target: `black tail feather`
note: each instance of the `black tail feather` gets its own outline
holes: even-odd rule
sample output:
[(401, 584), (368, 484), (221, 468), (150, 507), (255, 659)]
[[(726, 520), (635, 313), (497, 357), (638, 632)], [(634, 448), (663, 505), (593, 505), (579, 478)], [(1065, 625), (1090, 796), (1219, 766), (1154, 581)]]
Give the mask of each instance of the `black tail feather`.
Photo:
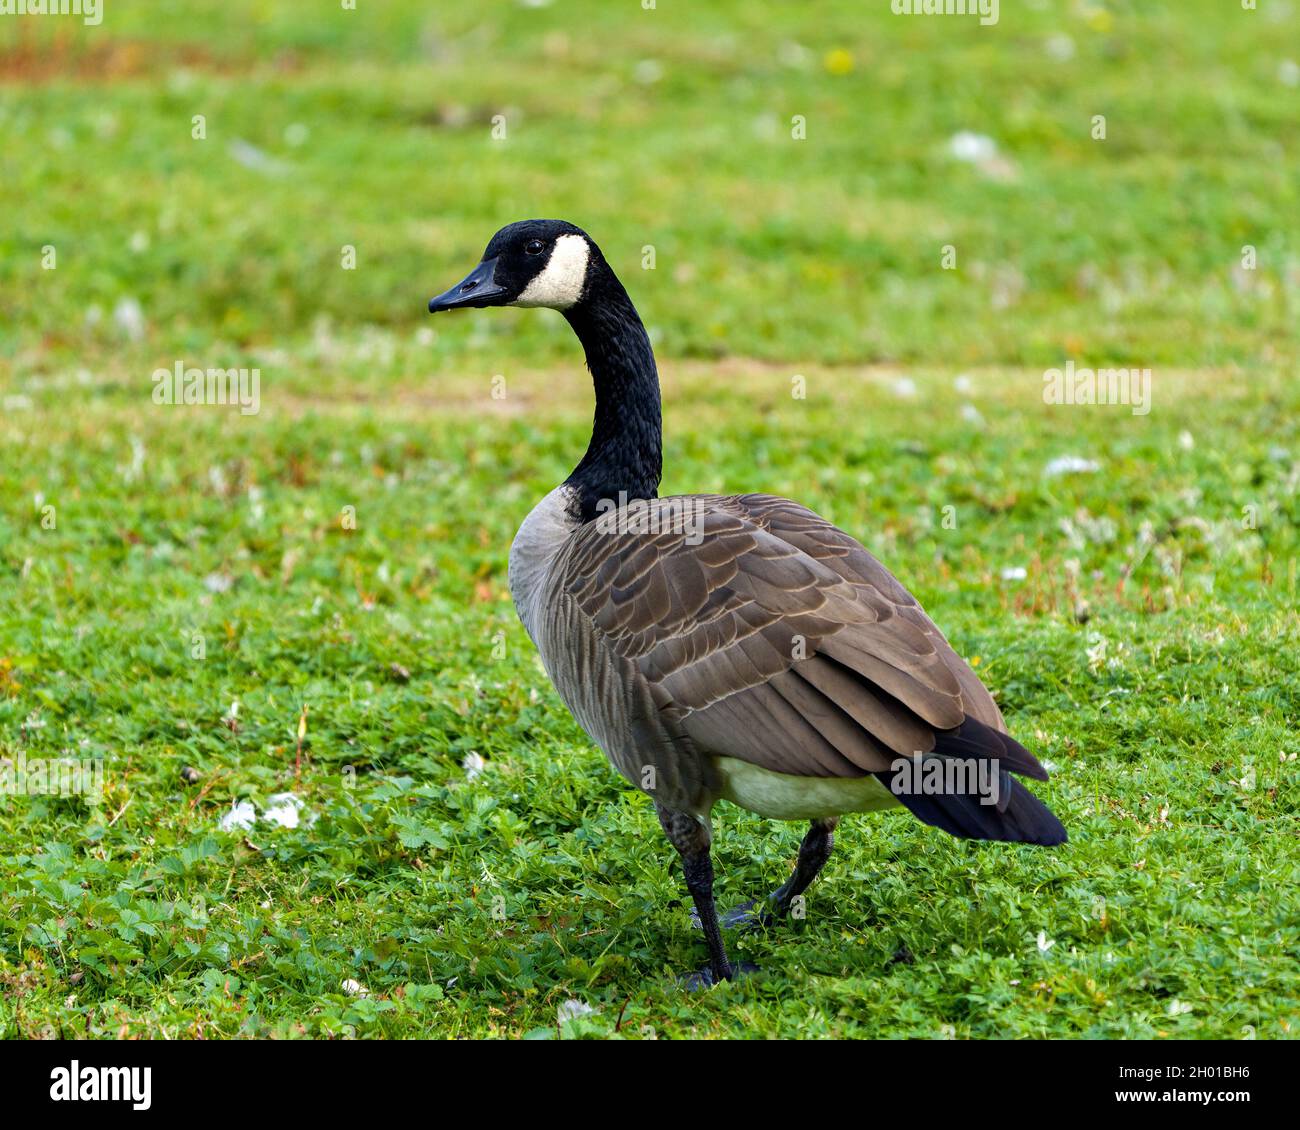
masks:
[[(1004, 807), (984, 804), (976, 794), (956, 794), (920, 795), (905, 792), (896, 794), (900, 802), (918, 819), (960, 838), (1028, 843), (1043, 846), (1053, 846), (1066, 842), (1068, 837), (1065, 829), (1055, 815), (1030, 791), (1014, 779), (1010, 779), (1009, 798)], [(894, 773), (877, 773), (888, 788)]]
[(1050, 847), (1067, 841), (1067, 832), (1056, 816), (1033, 793), (1009, 775), (1013, 772), (1045, 781), (1048, 773), (1026, 749), (1007, 735), (968, 717), (959, 729), (938, 734), (934, 751), (922, 756), (916, 768), (934, 760), (962, 760), (983, 771), (983, 780), (988, 784), (991, 771), (997, 773), (997, 803), (985, 803), (992, 798), (978, 792), (926, 791), (911, 787), (914, 781), (898, 780), (902, 769), (875, 773), (914, 816), (959, 838), (1020, 842)]
[(995, 759), (1006, 770), (1041, 781), (1048, 781), (1048, 773), (1034, 756), (1010, 735), (995, 729), (971, 717), (967, 717), (956, 730), (937, 732), (934, 753), (939, 756), (960, 758)]

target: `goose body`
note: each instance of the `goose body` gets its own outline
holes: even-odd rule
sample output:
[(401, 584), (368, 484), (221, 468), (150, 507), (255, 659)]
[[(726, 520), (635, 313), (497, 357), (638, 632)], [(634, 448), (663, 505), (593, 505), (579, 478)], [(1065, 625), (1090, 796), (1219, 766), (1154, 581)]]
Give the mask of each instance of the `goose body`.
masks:
[(839, 816), (905, 805), (919, 819), (958, 836), (1053, 845), (1066, 839), (1058, 819), (1010, 774), (1047, 778), (1037, 760), (1010, 736), (992, 696), (903, 586), (856, 540), (799, 503), (766, 494), (658, 496), (661, 453), (659, 390), (651, 344), (626, 292), (585, 232), (561, 221), (527, 221), (501, 229), (468, 279), (430, 302), (431, 311), (465, 306), (546, 305), (563, 311), (585, 348), (596, 391), (596, 412), (588, 452), (566, 481), (547, 494), (525, 518), (510, 548), (509, 583), (516, 609), (561, 699), (623, 777), (653, 797), (664, 831), (678, 850), (711, 953), (704, 981), (731, 977), (712, 898), (710, 811), (722, 798), (767, 818), (811, 820), (792, 878), (769, 898), (767, 916), (783, 913), (825, 862)]
[[(578, 591), (590, 588), (590, 576), (584, 573), (592, 556), (585, 544), (574, 491), (564, 485), (549, 493), (526, 518), (512, 544), (509, 568), (511, 594), (522, 622), (538, 650), (548, 675), (569, 710), (624, 777), (666, 805), (705, 821), (717, 799), (727, 799), (762, 816), (781, 819), (818, 818), (896, 806), (900, 801), (872, 775), (848, 770), (850, 775), (804, 776), (770, 769), (749, 758), (718, 752), (709, 741), (696, 742), (688, 714), (666, 702), (655, 664), (638, 664), (627, 645), (591, 629), (592, 618)], [(655, 500), (654, 509), (676, 509), (683, 500), (701, 514), (730, 515), (745, 509), (743, 499), (703, 496)], [(632, 524), (626, 511), (613, 510), (610, 523)], [(638, 536), (629, 533), (626, 549), (636, 549)], [(592, 525), (587, 536), (609, 537)], [(740, 744), (743, 752), (754, 748), (751, 738)]]

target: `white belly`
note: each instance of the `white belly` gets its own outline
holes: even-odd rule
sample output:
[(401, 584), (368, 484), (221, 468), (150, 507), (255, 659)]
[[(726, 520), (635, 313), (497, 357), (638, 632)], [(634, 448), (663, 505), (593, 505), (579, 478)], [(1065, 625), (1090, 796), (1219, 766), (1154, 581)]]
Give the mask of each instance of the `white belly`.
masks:
[(738, 759), (722, 757), (716, 759), (715, 764), (723, 784), (721, 797), (756, 814), (773, 819), (798, 820), (880, 810), (896, 806), (901, 802), (873, 775), (857, 778), (801, 777), (778, 773)]

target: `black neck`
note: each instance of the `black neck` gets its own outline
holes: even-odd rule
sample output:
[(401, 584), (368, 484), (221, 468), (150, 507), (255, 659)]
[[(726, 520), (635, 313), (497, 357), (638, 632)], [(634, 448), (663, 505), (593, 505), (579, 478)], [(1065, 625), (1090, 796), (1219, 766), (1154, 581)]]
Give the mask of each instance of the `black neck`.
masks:
[(582, 344), (593, 380), (596, 400), (592, 434), (587, 451), (566, 482), (577, 490), (583, 522), (590, 521), (600, 513), (602, 499), (621, 505), (626, 501), (656, 498), (661, 474), (661, 414), (657, 369), (647, 333), (627, 293), (610, 268), (597, 255), (591, 264), (584, 299), (564, 313)]

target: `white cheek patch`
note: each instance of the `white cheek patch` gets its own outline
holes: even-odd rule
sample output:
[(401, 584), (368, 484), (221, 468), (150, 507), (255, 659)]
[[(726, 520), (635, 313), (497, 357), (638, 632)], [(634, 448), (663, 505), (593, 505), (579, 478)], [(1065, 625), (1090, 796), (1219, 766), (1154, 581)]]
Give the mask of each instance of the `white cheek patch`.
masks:
[(584, 237), (574, 234), (564, 234), (557, 239), (546, 266), (529, 284), (511, 305), (518, 307), (546, 307), (563, 310), (573, 306), (581, 297), (589, 259), (589, 245)]

